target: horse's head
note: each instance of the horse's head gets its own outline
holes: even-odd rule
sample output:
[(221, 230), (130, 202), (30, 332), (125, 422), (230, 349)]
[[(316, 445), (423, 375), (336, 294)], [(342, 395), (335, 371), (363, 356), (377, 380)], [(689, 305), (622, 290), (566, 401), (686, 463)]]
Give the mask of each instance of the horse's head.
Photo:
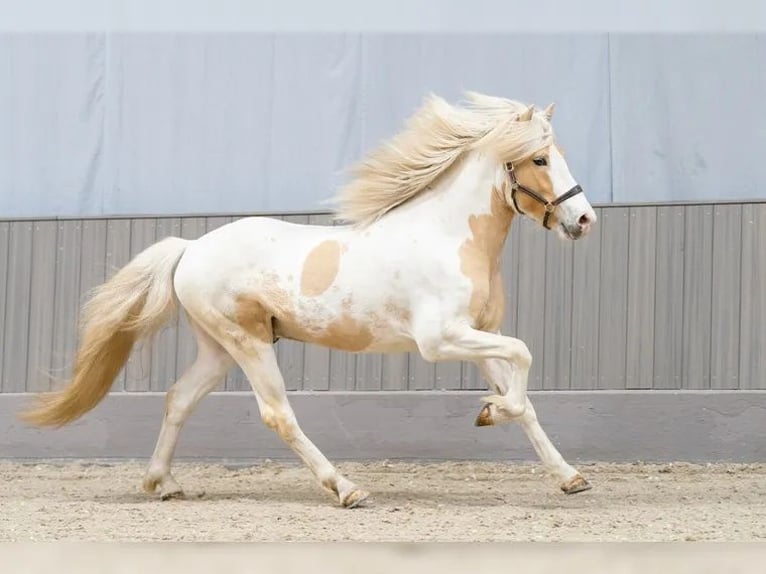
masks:
[(542, 146), (514, 161), (503, 161), (504, 167), (508, 179), (506, 183), (506, 201), (518, 213), (532, 218), (549, 230), (555, 229), (563, 238), (578, 239), (587, 234), (596, 222), (596, 215), (581, 188), (574, 179), (560, 150), (554, 140), (550, 123), (554, 108), (553, 103), (542, 111), (537, 111), (531, 106), (518, 115), (517, 122), (528, 135), (527, 143), (538, 141)]

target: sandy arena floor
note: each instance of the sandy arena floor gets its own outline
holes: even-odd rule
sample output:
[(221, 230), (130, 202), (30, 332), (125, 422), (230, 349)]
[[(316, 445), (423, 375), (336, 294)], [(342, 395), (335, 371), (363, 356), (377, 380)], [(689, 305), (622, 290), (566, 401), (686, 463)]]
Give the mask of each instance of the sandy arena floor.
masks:
[(571, 496), (560, 494), (554, 481), (540, 472), (540, 466), (487, 463), (341, 463), (340, 470), (372, 494), (365, 507), (346, 511), (313, 482), (308, 471), (301, 466), (267, 463), (245, 467), (227, 467), (216, 464), (177, 464), (174, 475), (189, 493), (205, 493), (198, 498), (163, 502), (139, 490), (144, 464), (25, 464), (0, 462), (0, 541), (48, 540), (189, 541), (313, 541), (336, 540), (377, 541), (564, 541), (619, 540), (642, 541), (699, 540), (749, 541), (766, 538), (766, 465), (612, 464), (580, 465), (580, 470), (595, 485), (592, 491)]

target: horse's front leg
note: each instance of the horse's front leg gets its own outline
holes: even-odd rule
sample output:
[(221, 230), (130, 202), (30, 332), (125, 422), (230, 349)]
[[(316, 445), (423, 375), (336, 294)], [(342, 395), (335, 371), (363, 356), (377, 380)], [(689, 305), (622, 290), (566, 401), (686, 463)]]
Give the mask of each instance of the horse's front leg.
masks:
[(476, 425), (483, 426), (514, 421), (519, 423), (527, 435), (547, 471), (559, 478), (560, 488), (567, 494), (572, 494), (590, 489), (590, 485), (579, 472), (567, 463), (552, 443), (539, 423), (534, 409), (527, 395), (527, 382), (528, 370), (516, 368), (511, 362), (500, 359), (483, 359), (476, 362), (487, 382), (496, 395), (488, 398), (486, 404), (477, 418)]
[(579, 473), (564, 460), (540, 426), (533, 407), (526, 394), (528, 373), (531, 366), (532, 357), (525, 343), (519, 339), (474, 329), (467, 325), (458, 323), (435, 329), (438, 323), (425, 321), (422, 328), (416, 331), (416, 342), (423, 357), (428, 361), (471, 360), (478, 364), (496, 394), (487, 399), (487, 403), (476, 422), (485, 425), (509, 421), (519, 422), (529, 438), (546, 469), (558, 477), (563, 491), (569, 494), (589, 489), (590, 485)]

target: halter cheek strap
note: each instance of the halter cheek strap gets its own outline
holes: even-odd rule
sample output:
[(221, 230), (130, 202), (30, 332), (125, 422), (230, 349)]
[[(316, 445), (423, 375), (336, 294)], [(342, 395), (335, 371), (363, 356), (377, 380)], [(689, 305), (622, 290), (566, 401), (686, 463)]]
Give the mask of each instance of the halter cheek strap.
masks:
[(515, 211), (523, 216), (526, 213), (520, 209), (517, 198), (517, 192), (522, 192), (544, 206), (545, 212), (543, 220), (543, 225), (546, 229), (550, 229), (548, 223), (550, 216), (560, 204), (582, 192), (583, 191), (580, 185), (576, 185), (560, 196), (551, 201), (548, 200), (539, 193), (525, 186), (518, 182), (513, 165), (510, 161), (505, 164), (505, 169), (511, 185), (511, 197)]

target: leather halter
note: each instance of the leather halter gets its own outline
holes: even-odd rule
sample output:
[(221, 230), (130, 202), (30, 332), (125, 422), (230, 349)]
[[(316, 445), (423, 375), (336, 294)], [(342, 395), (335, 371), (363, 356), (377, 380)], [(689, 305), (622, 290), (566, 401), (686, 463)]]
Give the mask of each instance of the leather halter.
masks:
[(560, 204), (584, 191), (580, 185), (576, 185), (560, 196), (551, 201), (548, 200), (539, 193), (525, 186), (518, 182), (512, 162), (505, 162), (505, 169), (509, 178), (511, 186), (511, 198), (516, 212), (522, 215), (526, 214), (520, 208), (517, 201), (516, 195), (519, 190), (527, 195), (545, 207), (545, 214), (543, 220), (543, 226), (549, 230), (548, 221), (550, 216)]

